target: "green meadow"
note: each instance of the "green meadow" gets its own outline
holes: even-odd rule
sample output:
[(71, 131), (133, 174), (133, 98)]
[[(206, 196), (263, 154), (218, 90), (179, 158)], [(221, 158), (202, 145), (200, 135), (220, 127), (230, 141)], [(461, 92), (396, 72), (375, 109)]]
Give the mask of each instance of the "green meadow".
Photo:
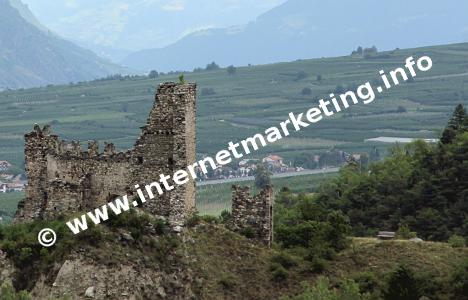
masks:
[[(233, 184), (244, 186), (249, 186), (251, 189), (251, 195), (258, 193), (258, 190), (255, 186), (253, 181), (242, 181), (244, 182), (225, 183), (221, 184), (201, 186), (197, 187), (196, 202), (197, 209), (201, 215), (217, 215), (224, 210), (231, 211), (231, 188)], [(317, 187), (320, 183), (333, 178), (337, 176), (337, 172), (333, 174), (326, 174), (308, 175), (283, 178), (273, 178), (272, 182), (275, 192), (278, 192), (282, 187), (287, 187), (292, 191), (298, 193), (309, 193), (314, 192)]]

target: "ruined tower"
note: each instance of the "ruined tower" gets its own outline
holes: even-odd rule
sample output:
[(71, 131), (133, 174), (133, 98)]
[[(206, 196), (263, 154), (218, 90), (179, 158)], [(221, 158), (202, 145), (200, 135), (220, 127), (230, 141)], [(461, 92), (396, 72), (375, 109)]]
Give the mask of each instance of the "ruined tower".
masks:
[[(65, 143), (56, 135), (51, 134), (49, 126), (42, 128), (36, 125), (31, 133), (26, 134), (25, 156), (28, 185), (25, 198), (21, 201), (15, 218), (17, 222), (28, 221), (36, 219), (52, 219), (60, 215), (93, 209), (106, 203), (121, 195), (135, 195), (135, 184), (142, 186), (159, 180), (159, 174), (172, 176), (174, 172), (195, 162), (195, 114), (196, 84), (187, 84), (165, 83), (158, 87), (155, 102), (140, 136), (137, 140), (133, 149), (123, 152), (116, 152), (113, 144), (107, 142), (103, 152), (99, 152), (99, 144), (95, 141), (89, 141), (87, 150), (83, 150), (80, 142)], [(143, 207), (153, 214), (166, 217), (172, 225), (182, 225), (187, 215), (195, 209), (195, 184), (193, 179), (184, 185), (176, 185), (173, 190), (147, 202)]]
[(228, 226), (231, 230), (242, 233), (251, 238), (259, 241), (268, 246), (270, 246), (273, 239), (273, 212), (274, 192), (272, 187), (270, 186), (265, 187), (258, 195), (250, 196), (250, 187), (241, 187), (234, 185), (232, 188), (232, 215), (231, 220)]

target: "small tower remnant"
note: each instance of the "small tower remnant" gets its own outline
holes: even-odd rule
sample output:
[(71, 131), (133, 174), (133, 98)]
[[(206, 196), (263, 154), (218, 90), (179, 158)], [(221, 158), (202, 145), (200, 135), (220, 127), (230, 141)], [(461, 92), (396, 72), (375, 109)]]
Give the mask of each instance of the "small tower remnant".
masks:
[(250, 194), (250, 188), (233, 185), (232, 188), (232, 218), (229, 227), (231, 230), (242, 233), (251, 238), (259, 241), (268, 246), (270, 246), (273, 239), (273, 212), (274, 192), (272, 187), (270, 186), (265, 187), (258, 195), (252, 196)]

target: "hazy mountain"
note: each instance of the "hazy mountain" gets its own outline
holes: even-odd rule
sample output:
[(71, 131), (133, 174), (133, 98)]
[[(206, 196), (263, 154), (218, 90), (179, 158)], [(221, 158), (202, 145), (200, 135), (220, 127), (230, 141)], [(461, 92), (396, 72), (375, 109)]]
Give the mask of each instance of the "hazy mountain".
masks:
[(124, 72), (123, 68), (100, 58), (92, 52), (84, 49), (51, 33), (37, 21), (27, 7), (15, 0), (0, 0), (0, 88), (12, 88), (36, 86), (54, 83), (67, 83), (71, 81), (83, 81), (105, 76), (114, 73)]
[(380, 49), (404, 48), (467, 41), (468, 39), (468, 1), (447, 0), (442, 2), (438, 0), (418, 0), (414, 1), (398, 0), (389, 1), (359, 0), (348, 1), (336, 0), (290, 0), (262, 15), (255, 21), (243, 26), (221, 29), (210, 29), (194, 33), (165, 48), (144, 50), (131, 54), (121, 63), (141, 70), (156, 69), (161, 71), (176, 70), (190, 70), (214, 61), (222, 65), (231, 65), (262, 64), (266, 63), (316, 57), (344, 55), (348, 54), (359, 45), (368, 47), (375, 45)]
[(44, 25), (39, 22), (29, 9), (27, 5), (23, 4), (20, 0), (9, 0), (10, 5), (18, 11), (21, 16), (22, 17), (31, 24), (35, 26), (45, 32), (50, 32)]

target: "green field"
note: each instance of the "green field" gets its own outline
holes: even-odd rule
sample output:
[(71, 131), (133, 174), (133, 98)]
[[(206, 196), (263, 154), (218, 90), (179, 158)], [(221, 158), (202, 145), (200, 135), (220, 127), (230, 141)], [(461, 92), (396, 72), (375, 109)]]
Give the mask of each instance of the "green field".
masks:
[[(255, 194), (259, 191), (255, 187), (253, 181), (245, 181), (239, 183), (228, 183), (222, 184), (201, 186), (197, 188), (196, 203), (197, 209), (201, 215), (217, 215), (223, 210), (231, 210), (231, 188), (233, 184), (237, 184), (243, 186), (247, 186), (251, 187), (251, 195)], [(283, 187), (287, 187), (294, 192), (300, 193), (301, 192), (313, 192), (320, 183), (326, 180), (333, 178), (336, 174), (323, 174), (318, 175), (310, 175), (271, 179), (275, 190), (277, 192)]]
[(24, 192), (16, 192), (12, 193), (0, 193), (0, 216), (3, 220), (0, 224), (5, 223), (10, 223), (12, 220), (16, 211), (18, 203), (24, 196)]
[[(419, 73), (415, 82), (402, 84), (383, 93), (370, 105), (357, 105), (329, 119), (324, 120), (254, 154), (258, 156), (268, 153), (275, 153), (290, 159), (303, 152), (320, 152), (334, 146), (347, 151), (368, 151), (373, 145), (362, 140), (382, 136), (436, 138), (456, 103), (468, 104), (468, 59), (468, 43), (388, 52), (389, 58), (364, 59), (357, 57), (325, 58), (238, 68), (235, 75), (229, 76), (225, 69), (196, 73), (185, 73), (186, 80), (196, 82), (200, 89), (212, 88), (216, 94), (208, 96), (199, 95), (197, 106), (197, 149), (199, 154), (212, 154), (224, 148), (229, 141), (237, 141), (270, 127), (287, 118), (289, 112), (303, 112), (335, 89), (337, 85), (354, 85), (378, 78), (379, 69), (390, 70), (404, 65), (405, 58), (411, 55), (418, 57), (426, 53), (434, 60), (434, 66), (430, 72)], [(178, 74), (162, 76), (155, 80), (144, 77), (122, 80), (113, 80), (0, 92), (0, 160), (8, 160), (21, 169), (23, 162), (23, 134), (32, 130), (33, 123), (52, 123), (53, 131), (66, 139), (112, 141), (121, 149), (131, 148), (152, 105), (156, 83), (177, 80)], [(300, 93), (306, 86), (312, 89), (312, 95), (305, 96)], [(406, 108), (406, 113), (395, 113), (399, 105)], [(308, 77), (297, 80), (298, 72), (305, 72)], [(318, 83), (316, 75), (322, 75), (322, 80)]]

